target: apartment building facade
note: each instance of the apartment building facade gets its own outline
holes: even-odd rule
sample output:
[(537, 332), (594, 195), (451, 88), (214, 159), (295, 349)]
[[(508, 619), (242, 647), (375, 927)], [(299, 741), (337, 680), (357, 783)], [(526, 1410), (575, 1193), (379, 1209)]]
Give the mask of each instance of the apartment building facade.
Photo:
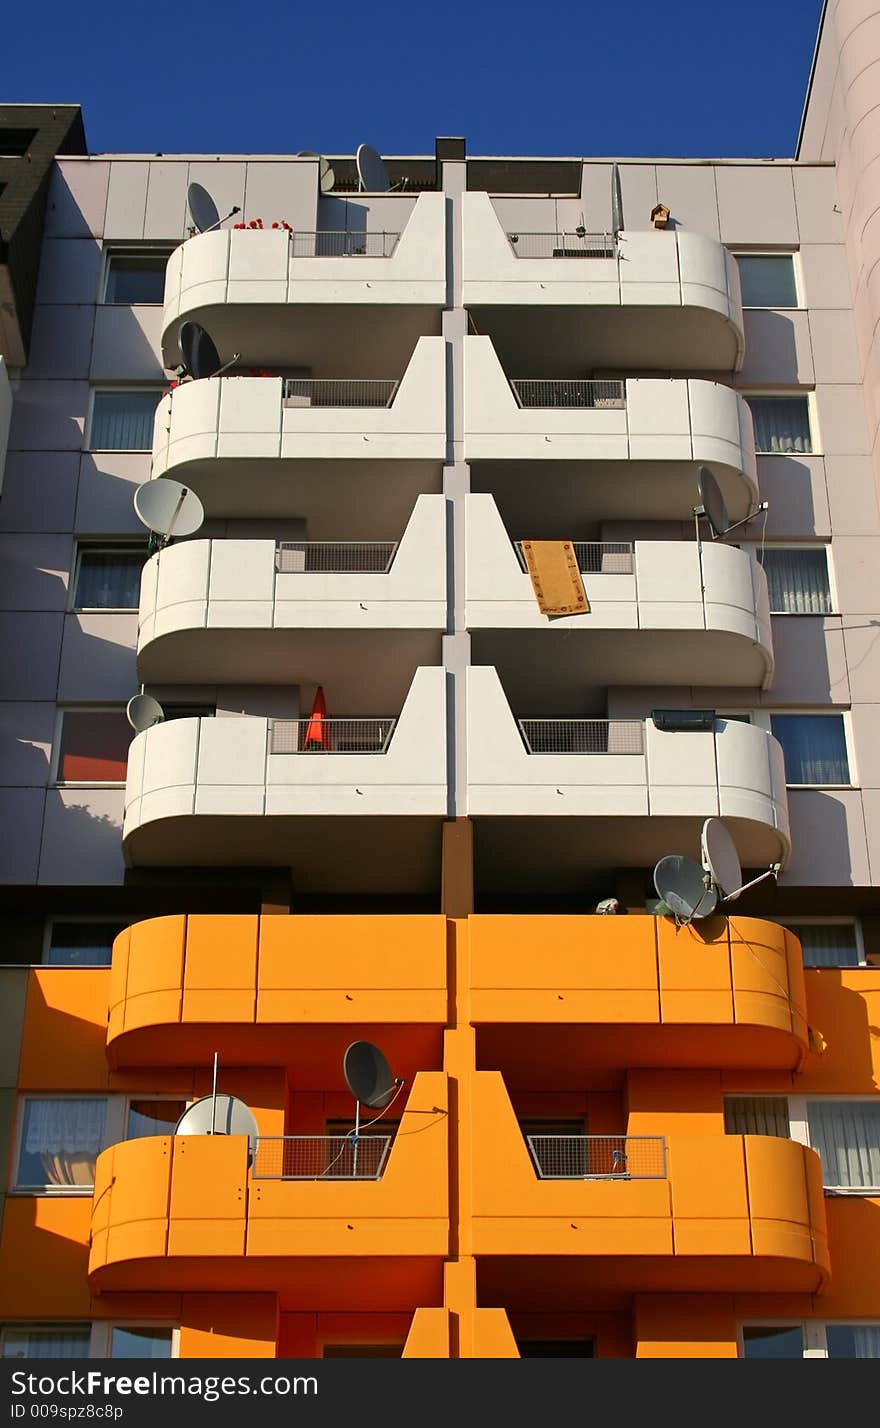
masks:
[[(2, 959), (0, 1342), (8, 1357), (880, 1357), (880, 886), (878, 397), (874, 268), (880, 6), (828, 4), (794, 160), (474, 158), (460, 139), (438, 138), (434, 155), (388, 158), (389, 191), (365, 191), (352, 155), (331, 156), (332, 189), (317, 156), (88, 155), (75, 112), (45, 169), (33, 304), (9, 283), (3, 339), (9, 425), (0, 516)], [(747, 875), (782, 869), (716, 913), (682, 925), (658, 907), (653, 867), (671, 852), (697, 859), (707, 818), (724, 821)], [(154, 481), (178, 482), (199, 499), (205, 519), (164, 542), (139, 521), (133, 499)], [(360, 1039), (380, 1046), (400, 1084), (388, 1106), (355, 1114), (342, 1057)], [(173, 1134), (188, 1105), (212, 1093), (215, 1054), (219, 1090), (248, 1104), (256, 1136)], [(545, 615), (531, 573), (544, 541), (575, 564), (588, 609)], [(210, 334), (222, 373), (186, 370), (186, 322)], [(719, 536), (700, 513), (699, 470), (713, 477), (734, 530)], [(165, 716), (135, 733), (125, 707), (143, 691)], [(191, 185), (207, 190), (221, 220), (197, 232)], [(5, 107), (0, 124), (24, 133), (51, 119)]]

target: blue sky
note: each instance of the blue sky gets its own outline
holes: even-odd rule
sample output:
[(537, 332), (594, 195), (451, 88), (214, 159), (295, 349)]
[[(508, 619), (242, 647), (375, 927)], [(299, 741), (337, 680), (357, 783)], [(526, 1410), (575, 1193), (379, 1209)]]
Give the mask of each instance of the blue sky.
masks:
[(443, 0), (432, 6), (388, 0), (375, 4), (287, 0), (141, 5), (48, 2), (11, 6), (3, 22), (2, 99), (8, 102), (80, 102), (91, 151), (294, 153), (301, 148), (350, 153), (363, 140), (388, 153), (432, 152), (435, 134), (464, 134), (470, 153), (633, 155), (790, 156), (794, 149), (822, 0), (737, 0), (734, 6), (703, 0), (586, 0), (559, 4)]

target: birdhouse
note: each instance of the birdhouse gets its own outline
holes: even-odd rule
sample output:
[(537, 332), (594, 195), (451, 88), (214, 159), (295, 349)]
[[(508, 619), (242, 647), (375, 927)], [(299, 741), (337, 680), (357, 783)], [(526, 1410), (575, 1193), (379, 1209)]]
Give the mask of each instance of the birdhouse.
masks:
[(668, 207), (662, 204), (658, 204), (651, 210), (651, 221), (654, 227), (660, 229), (665, 228), (669, 220), (670, 215), (670, 211)]

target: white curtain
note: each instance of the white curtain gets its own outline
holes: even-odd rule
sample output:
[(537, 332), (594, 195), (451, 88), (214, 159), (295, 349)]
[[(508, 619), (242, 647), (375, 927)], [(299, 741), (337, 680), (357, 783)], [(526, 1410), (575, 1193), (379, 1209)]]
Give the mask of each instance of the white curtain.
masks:
[(91, 449), (151, 450), (153, 442), (153, 422), (156, 408), (162, 392), (156, 391), (109, 391), (97, 392), (94, 397), (90, 439)]
[(880, 1326), (873, 1326), (854, 1326), (853, 1331), (854, 1347), (855, 1351), (854, 1358), (880, 1358)]
[(880, 1106), (865, 1102), (808, 1101), (807, 1108), (810, 1142), (821, 1158), (823, 1169), (823, 1181), (826, 1186), (857, 1189), (880, 1188)]
[(73, 1326), (41, 1329), (8, 1327), (3, 1334), (3, 1357), (24, 1359), (85, 1358), (89, 1357), (90, 1325)]
[(747, 401), (753, 416), (756, 450), (760, 453), (783, 454), (805, 454), (812, 451), (807, 396), (791, 397), (747, 397)]
[(129, 552), (117, 551), (84, 551), (81, 556), (75, 601), (78, 607), (93, 608), (137, 609), (139, 605), (141, 574), (146, 558), (146, 551), (133, 550)]
[(767, 575), (771, 613), (824, 614), (830, 611), (831, 606), (826, 551), (822, 548), (801, 550), (787, 549), (767, 549), (758, 555)]
[(23, 1153), (38, 1160), (44, 1176), (42, 1182), (27, 1178), (19, 1183), (43, 1183), (51, 1185), (85, 1187), (94, 1183), (94, 1169), (96, 1156), (103, 1147), (107, 1104), (103, 1098), (33, 1098), (26, 1103)]
[(829, 1324), (826, 1329), (827, 1350), (829, 1358), (880, 1358), (880, 1324)]
[(849, 925), (819, 924), (792, 924), (791, 929), (801, 942), (804, 965), (812, 967), (838, 967), (859, 965), (859, 954), (854, 928)]
[(789, 785), (846, 785), (850, 782), (844, 725), (841, 715), (771, 715), (771, 731), (783, 747), (786, 780)]

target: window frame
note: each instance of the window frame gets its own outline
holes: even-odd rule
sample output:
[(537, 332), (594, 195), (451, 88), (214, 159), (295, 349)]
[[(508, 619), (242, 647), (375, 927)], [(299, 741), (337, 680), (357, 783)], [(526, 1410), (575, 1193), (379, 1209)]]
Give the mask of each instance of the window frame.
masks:
[(819, 549), (824, 551), (830, 606), (830, 610), (823, 612), (807, 612), (774, 610), (770, 605), (770, 616), (785, 618), (809, 618), (813, 619), (839, 617), (840, 609), (830, 542), (800, 542), (767, 540), (769, 541), (741, 542), (741, 548), (750, 550), (756, 563), (763, 569), (760, 553), (773, 550), (814, 552)]
[(127, 541), (123, 539), (108, 541), (82, 539), (78, 538), (75, 542), (74, 555), (69, 584), (67, 610), (71, 613), (100, 614), (121, 613), (128, 614), (137, 613), (140, 606), (103, 606), (81, 605), (76, 602), (82, 557), (90, 553), (100, 552), (107, 555), (118, 554), (132, 554), (144, 551), (144, 566), (150, 558), (146, 540), (142, 542), (134, 538)]
[(93, 445), (92, 438), (94, 419), (94, 407), (96, 395), (106, 393), (118, 395), (128, 392), (159, 392), (159, 402), (168, 390), (167, 381), (163, 383), (158, 382), (146, 383), (122, 383), (115, 385), (108, 383), (97, 383), (90, 387), (87, 415), (84, 433), (83, 450), (87, 452), (125, 452), (133, 454), (150, 455), (152, 451), (152, 444), (148, 447), (97, 447)]
[[(871, 965), (866, 960), (864, 939), (861, 921), (858, 917), (836, 916), (806, 916), (771, 919), (788, 930), (801, 940), (797, 928), (804, 924), (848, 926), (854, 930), (854, 938), (860, 961), (854, 966), (850, 964), (839, 964), (842, 969), (854, 970)], [(805, 970), (834, 970), (833, 967), (814, 967), (804, 963)]]
[(799, 248), (776, 249), (744, 248), (736, 248), (731, 250), (733, 256), (737, 261), (741, 258), (791, 258), (796, 300), (794, 305), (782, 307), (766, 305), (747, 304), (743, 301), (743, 311), (761, 311), (786, 312), (805, 311), (806, 307), (803, 297), (803, 276)]
[(189, 1109), (194, 1103), (195, 1098), (190, 1094), (183, 1092), (176, 1095), (169, 1092), (162, 1092), (156, 1093), (136, 1091), (122, 1093), (124, 1104), (122, 1111), (122, 1126), (125, 1133), (123, 1137), (125, 1141), (132, 1139), (145, 1139), (150, 1137), (129, 1137), (127, 1134), (129, 1117), (133, 1101), (168, 1102), (178, 1104), (182, 1103), (185, 1109)]
[(772, 716), (787, 717), (840, 717), (842, 721), (849, 777), (849, 783), (793, 783), (786, 781), (786, 789), (845, 789), (852, 790), (860, 787), (855, 759), (855, 750), (851, 716), (851, 710), (831, 707), (819, 708), (794, 707), (790, 708), (763, 708), (752, 710), (752, 722), (773, 736)]
[(97, 1153), (99, 1155), (110, 1146), (119, 1142), (123, 1136), (114, 1133), (114, 1127), (124, 1127), (125, 1122), (121, 1115), (122, 1104), (126, 1097), (111, 1092), (96, 1094), (87, 1091), (43, 1092), (18, 1092), (15, 1116), (15, 1125), (7, 1184), (7, 1194), (11, 1196), (41, 1198), (72, 1198), (92, 1197), (95, 1185), (61, 1186), (25, 1186), (19, 1184), (18, 1175), (23, 1142), (26, 1106), (30, 1101), (41, 1100), (61, 1101), (68, 1100), (102, 1100), (106, 1106), (104, 1133), (105, 1143)]
[(64, 780), (59, 778), (63, 718), (66, 713), (114, 713), (119, 712), (125, 717), (125, 706), (117, 704), (91, 705), (62, 704), (57, 706), (53, 739), (52, 757), (50, 767), (49, 788), (86, 788), (125, 789), (127, 779), (117, 780)]
[(815, 388), (763, 388), (755, 389), (744, 387), (736, 389), (739, 395), (748, 403), (749, 398), (759, 399), (772, 398), (801, 398), (806, 399), (811, 448), (810, 452), (779, 452), (765, 451), (755, 446), (756, 457), (765, 457), (795, 459), (824, 456), (819, 424)]
[[(790, 1126), (794, 1126), (795, 1120), (794, 1108), (798, 1113), (798, 1122), (803, 1126), (806, 1139), (800, 1142), (817, 1152), (810, 1139), (808, 1107), (808, 1101), (820, 1101), (828, 1103), (862, 1103), (877, 1106), (880, 1100), (877, 1095), (839, 1094), (815, 1093), (789, 1097), (789, 1110)], [(838, 1197), (857, 1197), (878, 1198), (880, 1194), (880, 1184), (873, 1186), (844, 1186), (826, 1185), (823, 1177), (823, 1194)], [(795, 1137), (793, 1133), (791, 1138), (800, 1140), (800, 1136)]]
[(151, 307), (159, 307), (164, 305), (164, 278), (163, 282), (163, 298), (157, 303), (122, 303), (109, 300), (107, 296), (112, 262), (113, 258), (136, 257), (147, 257), (165, 255), (165, 269), (173, 253), (179, 245), (174, 243), (146, 242), (140, 244), (136, 242), (106, 243), (103, 248), (99, 288), (98, 306), (116, 308)]
[(97, 963), (83, 964), (83, 968), (50, 963), (48, 959), (51, 948), (52, 928), (55, 923), (80, 923), (92, 925), (105, 923), (109, 926), (116, 926), (120, 921), (125, 922), (125, 916), (120, 918), (104, 914), (93, 916), (82, 914), (61, 914), (48, 914), (44, 920), (42, 944), (42, 959), (38, 965), (51, 967), (55, 970), (78, 970), (107, 968), (110, 963)]

